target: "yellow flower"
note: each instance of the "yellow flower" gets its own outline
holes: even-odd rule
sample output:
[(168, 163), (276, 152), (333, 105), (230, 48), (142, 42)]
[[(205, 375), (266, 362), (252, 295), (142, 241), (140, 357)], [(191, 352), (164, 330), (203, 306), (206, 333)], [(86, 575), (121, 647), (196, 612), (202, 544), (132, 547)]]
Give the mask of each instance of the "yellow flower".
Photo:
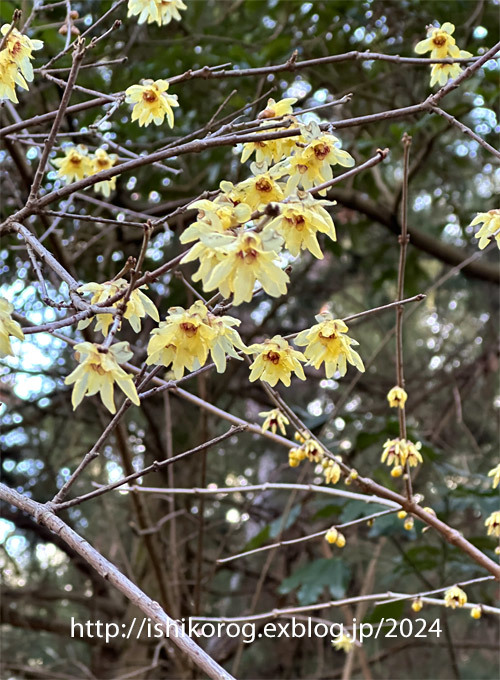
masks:
[[(268, 140), (247, 143), (243, 145), (241, 160), (243, 164), (255, 152), (255, 160), (259, 163), (266, 163), (268, 166), (280, 161), (284, 156), (288, 156), (295, 146), (296, 138), (292, 137), (287, 137), (282, 139)], [(292, 107), (296, 102), (297, 98), (286, 98), (278, 102), (270, 98), (265, 109), (258, 116), (259, 119), (264, 119), (264, 126), (269, 118), (286, 116), (290, 116), (287, 121), (293, 120), (294, 122), (286, 126), (287, 129), (297, 126), (296, 120), (291, 115), (293, 112)]]
[(323, 206), (333, 206), (336, 202), (315, 200), (310, 194), (299, 192), (299, 196), (294, 196), (281, 205), (281, 213), (267, 224), (264, 231), (273, 229), (283, 237), (286, 247), (294, 257), (298, 256), (301, 250), (308, 249), (317, 259), (322, 259), (323, 255), (316, 237), (317, 232), (325, 233), (335, 242), (336, 234), (334, 223), (330, 215)]
[(329, 459), (330, 460), (323, 460), (323, 474), (325, 478), (325, 482), (328, 484), (335, 484), (339, 481), (341, 474), (341, 469), (337, 461)]
[(245, 203), (253, 210), (258, 210), (264, 207), (271, 202), (280, 202), (284, 197), (283, 184), (276, 181), (271, 171), (265, 172), (259, 172), (262, 166), (254, 162), (250, 168), (255, 171), (253, 176), (235, 185), (230, 182), (221, 182), (220, 186), (224, 193), (228, 195), (235, 203)]
[(129, 0), (127, 17), (135, 16), (139, 15), (138, 23), (142, 24), (147, 21), (148, 24), (155, 22), (160, 26), (169, 24), (172, 19), (180, 21), (181, 17), (178, 10), (183, 10), (187, 8), (186, 4), (181, 0)]
[[(145, 285), (138, 288), (133, 291), (127, 304), (123, 318), (127, 319), (136, 333), (140, 332), (141, 328), (141, 323), (140, 319), (147, 315), (156, 321), (159, 321), (158, 311), (150, 299), (143, 293), (141, 289), (148, 289)], [(91, 304), (96, 304), (104, 302), (109, 298), (126, 289), (129, 284), (124, 278), (105, 282), (102, 284), (92, 282), (79, 287), (77, 292), (86, 293), (92, 293)], [(113, 320), (113, 314), (96, 314), (97, 322), (95, 328), (96, 331), (101, 331), (103, 335), (107, 335), (108, 329)], [(92, 323), (93, 317), (79, 322), (78, 329), (84, 329)], [(121, 299), (114, 303), (110, 306), (117, 308), (121, 303)]]
[(306, 379), (300, 362), (305, 360), (304, 355), (300, 352), (293, 349), (285, 339), (276, 334), (272, 339), (268, 339), (261, 343), (257, 343), (253, 344), (247, 348), (246, 353), (257, 355), (250, 367), (251, 371), (249, 378), (250, 382), (260, 379), (274, 387), (280, 379), (287, 387), (290, 386), (292, 372), (302, 380)]
[(454, 586), (446, 591), (444, 598), (446, 606), (454, 609), (457, 607), (461, 607), (467, 603), (467, 596), (465, 592), (457, 586)]
[(387, 397), (390, 407), (398, 407), (401, 409), (403, 409), (408, 396), (405, 390), (402, 387), (396, 386), (389, 391)]
[(342, 650), (347, 654), (351, 650), (354, 645), (354, 641), (347, 633), (343, 633), (337, 641), (333, 643), (334, 648), (339, 651)]
[[(437, 83), (440, 86), (444, 86), (448, 80), (457, 78), (463, 70), (459, 64), (434, 64), (431, 68), (431, 76), (430, 85), (431, 87)], [(461, 50), (459, 54), (460, 59), (472, 56), (471, 53)]]
[(400, 519), (405, 519), (407, 515), (407, 512), (404, 510), (402, 510), (397, 513), (397, 517)]
[(289, 463), (290, 467), (298, 467), (302, 461), (306, 459), (306, 453), (303, 447), (294, 447), (289, 450)]
[(495, 511), (486, 519), (485, 524), (488, 530), (487, 533), (488, 535), (492, 535), (500, 537), (500, 511)]
[(424, 54), (431, 50), (431, 59), (443, 59), (449, 56), (455, 56), (456, 48), (454, 50), (455, 40), (452, 35), (456, 27), (451, 22), (446, 22), (439, 28), (429, 26), (427, 30), (427, 38), (417, 43), (414, 49), (417, 54)]
[(206, 362), (210, 348), (213, 346), (217, 333), (210, 325), (208, 317), (208, 310), (201, 301), (197, 301), (187, 310), (181, 307), (170, 307), (165, 321), (160, 323), (159, 328), (153, 329), (147, 350), (147, 364), (158, 364), (168, 367), (172, 362), (172, 369), (176, 379), (180, 379), (184, 374), (185, 369), (192, 370), (203, 366)]
[(475, 238), (479, 239), (478, 247), (482, 250), (491, 242), (491, 237), (496, 233), (495, 237), (499, 250), (500, 248), (500, 209), (494, 209), (484, 213), (478, 213), (471, 223), (471, 227), (482, 222), (484, 224), (475, 235)]
[(126, 372), (118, 365), (129, 360), (133, 355), (130, 350), (127, 342), (120, 342), (113, 345), (108, 349), (89, 342), (84, 342), (75, 345), (76, 357), (80, 364), (64, 381), (67, 385), (74, 384), (72, 395), (73, 411), (79, 405), (85, 396), (91, 396), (99, 392), (102, 400), (107, 409), (113, 414), (116, 412), (113, 395), (115, 382), (131, 401), (137, 405), (141, 404), (131, 375)]
[(9, 32), (10, 28), (10, 24), (4, 24), (0, 30), (1, 35), (4, 36), (9, 33), (7, 40), (2, 52), (6, 54), (11, 62), (14, 62), (16, 66), (27, 81), (32, 82), (34, 77), (32, 65), (30, 60), (33, 59), (32, 52), (43, 48), (43, 42), (40, 40), (32, 40), (14, 28)]
[(492, 486), (494, 489), (499, 485), (500, 481), (500, 462), (497, 466), (488, 472), (488, 477), (493, 477)]
[(14, 355), (10, 341), (10, 336), (14, 336), (20, 340), (24, 340), (24, 335), (19, 323), (12, 319), (11, 315), (14, 309), (11, 303), (10, 303), (4, 298), (0, 296), (0, 357), (4, 357), (10, 355)]
[(473, 619), (480, 619), (482, 614), (482, 611), (480, 606), (475, 606), (470, 610), (470, 614)]
[(317, 324), (299, 333), (294, 341), (298, 346), (307, 345), (304, 353), (308, 361), (307, 365), (311, 365), (318, 369), (324, 361), (325, 365), (326, 377), (331, 378), (338, 369), (341, 376), (345, 376), (347, 369), (347, 361), (363, 373), (365, 369), (361, 357), (351, 346), (360, 344), (345, 334), (348, 330), (347, 324), (338, 319), (333, 319), (331, 313), (325, 313), (316, 316)]
[[(92, 170), (90, 174), (95, 174), (104, 170), (106, 170), (116, 165), (117, 155), (115, 154), (108, 155), (104, 149), (98, 148), (92, 158), (91, 156)], [(112, 190), (114, 190), (116, 186), (116, 176), (109, 180), (105, 180), (97, 183), (93, 186), (96, 192), (102, 192), (103, 195), (108, 198)]]
[(24, 89), (28, 90), (28, 85), (20, 72), (15, 62), (11, 61), (8, 54), (4, 49), (0, 53), (0, 100), (7, 99), (14, 103), (18, 103), (15, 87), (16, 84)]
[(65, 179), (67, 184), (93, 174), (93, 166), (91, 158), (87, 154), (87, 150), (86, 146), (82, 145), (75, 146), (71, 145), (65, 149), (65, 156), (62, 158), (57, 158), (51, 161), (58, 169), (58, 177)]
[(263, 432), (268, 431), (266, 430), (271, 429), (272, 433), (276, 434), (278, 428), (285, 437), (286, 435), (286, 425), (289, 425), (289, 421), (286, 417), (280, 410), (276, 408), (269, 411), (264, 411), (259, 413), (259, 417), (260, 416), (265, 418), (261, 428)]
[(306, 456), (310, 462), (315, 462), (317, 463), (323, 460), (324, 456), (324, 451), (320, 444), (313, 439), (308, 436), (302, 446), (305, 452)]
[(235, 349), (243, 350), (247, 348), (242, 341), (240, 335), (232, 326), (239, 326), (241, 322), (240, 320), (227, 315), (221, 316), (217, 316), (209, 312), (207, 316), (208, 323), (215, 332), (215, 336), (213, 342), (210, 347), (210, 354), (216, 366), (217, 372), (222, 373), (226, 370), (226, 356), (241, 360)]
[(404, 522), (404, 529), (408, 531), (412, 530), (414, 526), (414, 521), (413, 517), (407, 517)]
[(401, 477), (403, 473), (403, 469), (401, 465), (396, 465), (391, 471), (391, 476), (395, 478)]
[[(388, 439), (384, 444), (381, 462), (386, 464), (395, 466), (394, 470), (401, 467), (402, 468), (408, 463), (411, 467), (415, 467), (418, 463), (422, 463), (423, 461), (420, 451), (421, 443), (415, 444), (409, 440), (397, 438), (395, 439)], [(392, 476), (401, 476), (396, 474)]]
[[(234, 306), (251, 301), (255, 284), (258, 281), (266, 293), (274, 297), (278, 297), (286, 293), (286, 285), (289, 281), (289, 277), (275, 261), (279, 257), (273, 247), (277, 247), (276, 239), (269, 241), (262, 235), (251, 232), (244, 232), (222, 244), (219, 253), (223, 253), (223, 257), (214, 267), (210, 275), (204, 282), (204, 290), (209, 291), (218, 288), (226, 299), (234, 292)], [(217, 258), (217, 248), (207, 252), (191, 253), (183, 258), (182, 262), (188, 261), (196, 256), (213, 257)], [(205, 240), (201, 250), (208, 245), (209, 241)], [(197, 275), (200, 279), (202, 274), (201, 266)]]
[(131, 119), (132, 121), (139, 120), (139, 127), (148, 126), (152, 121), (157, 125), (162, 124), (166, 115), (169, 126), (173, 129), (174, 123), (174, 116), (172, 108), (179, 106), (177, 96), (166, 94), (170, 84), (165, 80), (155, 80), (148, 79), (142, 81), (144, 85), (132, 85), (125, 91), (127, 103), (134, 103)]
[(189, 207), (198, 210), (197, 220), (188, 227), (182, 234), (180, 238), (180, 243), (188, 243), (200, 239), (202, 235), (208, 235), (212, 233), (223, 233), (249, 221), (251, 216), (252, 211), (246, 203), (240, 203), (236, 206), (230, 201), (222, 200), (219, 202), (203, 199), (192, 203)]
[(338, 531), (335, 527), (331, 527), (325, 534), (325, 540), (330, 544), (334, 544), (338, 546), (336, 547), (342, 548), (346, 545), (346, 540), (343, 534)]
[(418, 613), (423, 607), (423, 603), (421, 599), (422, 598), (416, 598), (412, 603), (411, 607), (413, 611)]

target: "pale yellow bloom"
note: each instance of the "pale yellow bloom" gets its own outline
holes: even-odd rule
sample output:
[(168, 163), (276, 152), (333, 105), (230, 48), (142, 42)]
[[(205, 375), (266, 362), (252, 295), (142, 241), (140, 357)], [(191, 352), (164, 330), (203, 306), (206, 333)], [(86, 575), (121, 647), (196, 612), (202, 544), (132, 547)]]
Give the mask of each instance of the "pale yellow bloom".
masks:
[(186, 4), (181, 0), (129, 0), (127, 17), (135, 16), (139, 16), (138, 23), (142, 24), (147, 21), (148, 24), (155, 22), (160, 26), (169, 24), (172, 19), (180, 21), (181, 17), (179, 10), (183, 10), (187, 8)]
[(403, 410), (408, 396), (405, 390), (402, 387), (396, 386), (391, 389), (387, 395), (390, 407), (397, 407)]
[(264, 231), (275, 230), (284, 240), (285, 246), (295, 258), (303, 250), (308, 249), (317, 259), (323, 259), (323, 254), (318, 243), (316, 234), (320, 232), (325, 234), (335, 242), (336, 234), (334, 223), (330, 215), (323, 206), (333, 206), (336, 202), (316, 200), (309, 194), (299, 191), (299, 195), (291, 197), (280, 206), (280, 214), (271, 220), (265, 227)]
[(219, 202), (202, 199), (191, 204), (189, 207), (198, 210), (197, 220), (184, 230), (180, 237), (180, 243), (188, 243), (199, 239), (203, 235), (208, 235), (212, 233), (223, 233), (228, 230), (233, 229), (249, 221), (252, 213), (251, 208), (245, 203), (240, 203), (235, 205), (230, 201), (224, 200)]
[[(455, 79), (461, 74), (463, 70), (460, 65), (455, 63), (456, 64), (434, 64), (431, 68), (431, 75), (430, 86), (437, 84), (442, 87), (446, 84), (449, 79)], [(459, 54), (460, 59), (472, 56), (468, 51), (461, 50)]]
[(15, 87), (16, 84), (22, 88), (28, 90), (28, 86), (17, 66), (10, 58), (8, 54), (4, 49), (0, 53), (0, 101), (6, 99), (7, 99), (14, 103), (18, 103)]
[[(235, 202), (246, 203), (252, 210), (258, 210), (264, 208), (268, 203), (281, 201), (285, 197), (283, 184), (278, 182), (270, 170), (269, 172), (258, 172), (253, 176), (235, 185), (230, 182), (221, 182), (221, 189)], [(257, 164), (252, 164), (251, 169), (258, 170)]]
[(347, 654), (351, 650), (355, 643), (351, 637), (347, 633), (343, 633), (338, 640), (333, 643), (334, 648), (339, 651), (343, 651)]
[[(421, 442), (414, 443), (405, 439), (397, 438), (395, 439), (388, 439), (384, 444), (381, 458), (381, 462), (386, 464), (395, 466), (394, 470), (401, 468), (401, 472), (408, 461), (409, 467), (414, 467), (423, 462), (422, 456), (420, 452)], [(400, 474), (396, 474), (392, 476), (400, 476)]]
[(486, 519), (485, 524), (487, 528), (487, 534), (495, 536), (500, 538), (500, 511), (495, 511)]
[(493, 234), (499, 248), (500, 250), (500, 209), (494, 209), (484, 213), (478, 213), (471, 223), (471, 227), (482, 222), (483, 224), (479, 231), (475, 234), (475, 238), (479, 239), (479, 249), (484, 249), (492, 240)]
[[(255, 160), (259, 163), (264, 163), (268, 166), (280, 161), (284, 156), (288, 156), (295, 147), (296, 137), (286, 137), (282, 139), (267, 140), (247, 143), (243, 145), (241, 160), (243, 164), (255, 152)], [(286, 98), (278, 102), (270, 98), (265, 109), (257, 117), (264, 120), (263, 126), (267, 123), (267, 119), (278, 117), (287, 116), (287, 122), (292, 121), (294, 123), (286, 125), (286, 129), (297, 127), (296, 119), (291, 115), (293, 112), (292, 107), (296, 102), (297, 98)]]
[[(116, 163), (117, 159), (117, 154), (108, 154), (103, 148), (98, 148), (95, 153), (91, 158), (92, 166), (92, 170), (90, 174), (95, 174), (113, 167)], [(105, 180), (97, 183), (93, 186), (96, 192), (101, 192), (105, 197), (109, 198), (111, 191), (115, 189), (117, 176), (115, 176), (109, 180)]]
[(444, 598), (446, 606), (454, 609), (457, 607), (463, 607), (463, 605), (467, 603), (467, 596), (465, 592), (460, 588), (458, 586), (454, 586), (446, 591)]
[[(143, 293), (141, 289), (147, 289), (146, 285), (134, 290), (130, 295), (123, 318), (127, 319), (134, 330), (137, 334), (141, 329), (141, 319), (147, 315), (156, 321), (160, 321), (158, 311), (150, 299)], [(125, 290), (129, 284), (124, 278), (105, 282), (101, 284), (93, 282), (83, 285), (78, 288), (78, 292), (85, 293), (92, 293), (91, 304), (99, 304)], [(106, 336), (109, 327), (113, 320), (113, 315), (105, 313), (96, 315), (97, 322), (95, 328), (96, 331), (100, 331)], [(79, 330), (85, 328), (91, 324), (93, 317), (80, 321), (78, 325)], [(117, 308), (121, 303), (121, 299), (109, 306)]]
[(421, 611), (423, 607), (423, 603), (420, 597), (415, 599), (412, 603), (411, 607), (413, 611), (419, 613), (417, 612)]
[(342, 548), (346, 545), (346, 540), (343, 534), (338, 531), (335, 527), (331, 527), (325, 534), (325, 539), (329, 544), (336, 545), (340, 548)]
[(169, 126), (173, 128), (174, 124), (174, 114), (172, 108), (179, 106), (178, 102), (177, 95), (170, 95), (166, 93), (169, 87), (168, 81), (162, 79), (154, 81), (152, 79), (142, 80), (143, 85), (132, 85), (125, 91), (127, 103), (134, 103), (131, 119), (133, 121), (138, 120), (140, 127), (147, 126), (152, 122), (158, 125), (162, 124), (166, 115)]
[(80, 180), (87, 176), (93, 174), (93, 166), (91, 158), (88, 155), (87, 147), (83, 145), (79, 145), (76, 147), (72, 145), (64, 149), (66, 155), (62, 158), (57, 158), (52, 160), (53, 165), (59, 168), (58, 173), (58, 177), (65, 178), (67, 185), (74, 181)]
[(306, 459), (306, 453), (303, 447), (294, 447), (289, 450), (288, 458), (290, 467), (298, 467), (302, 461)]
[(492, 488), (495, 488), (494, 489), (499, 485), (500, 481), (500, 462), (495, 468), (491, 469), (488, 473), (488, 477), (493, 477), (492, 484)]
[(210, 326), (208, 318), (208, 310), (201, 301), (197, 301), (187, 310), (181, 307), (173, 307), (169, 309), (165, 321), (161, 322), (158, 328), (153, 329), (147, 350), (147, 364), (159, 364), (167, 367), (171, 364), (176, 379), (180, 379), (184, 374), (185, 369), (191, 371), (205, 365), (210, 350), (216, 338), (216, 331)]
[(113, 395), (115, 382), (131, 401), (137, 405), (141, 405), (132, 376), (124, 371), (119, 365), (129, 360), (133, 355), (127, 342), (120, 342), (113, 345), (108, 349), (89, 342), (84, 342), (75, 345), (76, 357), (80, 364), (64, 381), (67, 385), (74, 384), (72, 395), (73, 411), (79, 405), (85, 396), (91, 396), (99, 392), (102, 400), (107, 409), (113, 414), (116, 412)]
[(454, 57), (456, 53), (455, 40), (452, 36), (456, 26), (449, 22), (445, 22), (442, 26), (438, 28), (430, 26), (427, 31), (427, 38), (417, 43), (414, 49), (417, 54), (424, 54), (431, 50), (431, 59), (443, 59), (449, 56)]
[[(1, 54), (5, 53), (12, 62), (14, 62), (21, 73), (28, 82), (32, 82), (34, 77), (33, 68), (31, 62), (32, 58), (32, 52), (43, 48), (44, 43), (40, 40), (33, 40), (19, 32), (15, 27), (10, 32)], [(1, 36), (5, 36), (10, 31), (10, 24), (4, 24), (0, 30)]]
[(330, 313), (323, 313), (315, 317), (319, 323), (299, 333), (294, 341), (298, 346), (306, 345), (304, 352), (309, 364), (318, 369), (324, 361), (326, 378), (331, 378), (338, 369), (341, 376), (345, 376), (347, 369), (347, 361), (363, 373), (365, 369), (361, 357), (351, 346), (359, 345), (357, 341), (346, 335), (348, 328), (344, 322), (338, 319), (334, 319)]
[(337, 461), (330, 459), (324, 459), (322, 463), (323, 467), (323, 474), (325, 478), (325, 482), (328, 484), (335, 484), (339, 481), (341, 474), (341, 469)]
[[(209, 291), (218, 288), (224, 297), (228, 298), (233, 292), (234, 296), (233, 304), (236, 306), (242, 303), (251, 301), (256, 281), (260, 284), (265, 292), (274, 297), (278, 297), (286, 293), (289, 277), (276, 262), (279, 254), (272, 248), (277, 246), (276, 240), (269, 241), (263, 235), (252, 232), (242, 232), (236, 238), (231, 238), (218, 250), (224, 254), (220, 261), (215, 266), (208, 279), (204, 281), (204, 290)], [(193, 259), (194, 255), (191, 253), (184, 258), (183, 262)], [(204, 240), (205, 247), (209, 241)]]
[(289, 425), (289, 421), (285, 415), (277, 408), (267, 411), (259, 412), (259, 416), (264, 417), (265, 419), (261, 427), (262, 431), (264, 432), (271, 429), (272, 433), (276, 434), (278, 428), (285, 437), (286, 435), (286, 425)]
[(301, 363), (305, 358), (301, 352), (293, 349), (285, 339), (276, 334), (273, 338), (265, 340), (263, 343), (254, 343), (247, 348), (246, 353), (257, 355), (250, 367), (251, 371), (249, 378), (250, 382), (260, 379), (268, 383), (272, 386), (276, 385), (278, 381), (282, 381), (287, 387), (291, 385), (291, 374), (293, 373), (302, 380), (306, 380)]
[(11, 315), (14, 310), (13, 305), (4, 298), (0, 296), (0, 357), (4, 357), (10, 355), (14, 355), (10, 340), (10, 336), (14, 336), (20, 340), (24, 340), (24, 335), (20, 325), (17, 321), (13, 320)]
[(241, 321), (228, 315), (219, 316), (209, 313), (207, 317), (209, 324), (216, 334), (210, 348), (211, 357), (216, 366), (217, 372), (222, 373), (226, 370), (226, 357), (229, 356), (239, 360), (243, 359), (237, 353), (235, 348), (242, 350), (246, 348), (239, 334), (233, 327), (240, 325)]
[(481, 618), (482, 614), (482, 611), (480, 606), (475, 606), (471, 609), (470, 613), (471, 617), (476, 620)]

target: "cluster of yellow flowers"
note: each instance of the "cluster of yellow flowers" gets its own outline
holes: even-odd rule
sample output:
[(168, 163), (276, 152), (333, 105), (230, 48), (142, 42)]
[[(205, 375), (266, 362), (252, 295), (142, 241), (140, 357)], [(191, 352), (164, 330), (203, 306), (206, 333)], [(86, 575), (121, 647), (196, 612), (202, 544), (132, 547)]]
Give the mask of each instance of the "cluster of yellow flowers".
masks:
[(10, 340), (10, 336), (14, 336), (20, 340), (24, 340), (24, 335), (19, 323), (12, 319), (13, 305), (4, 298), (0, 296), (0, 358), (14, 354), (12, 348)]
[[(70, 145), (64, 149), (65, 155), (61, 158), (52, 159), (52, 163), (58, 168), (58, 177), (63, 179), (69, 184), (113, 167), (116, 163), (117, 159), (117, 154), (108, 154), (106, 150), (102, 148), (98, 148), (93, 154), (89, 154), (86, 145)], [(108, 180), (100, 181), (94, 185), (94, 190), (101, 193), (108, 198), (116, 186), (116, 176)]]
[[(430, 59), (443, 59), (450, 58), (454, 59), (471, 57), (472, 54), (464, 50), (459, 49), (452, 35), (455, 30), (455, 26), (449, 22), (445, 22), (441, 27), (429, 26), (427, 29), (427, 38), (417, 43), (415, 47), (415, 52), (419, 54), (424, 54), (430, 51)], [(455, 63), (451, 64), (442, 63), (432, 65), (430, 85), (431, 87), (437, 83), (441, 86), (445, 85), (450, 78), (456, 78), (462, 71), (460, 65)]]
[(320, 463), (322, 468), (322, 473), (327, 484), (331, 483), (336, 484), (339, 480), (341, 476), (341, 469), (339, 463), (343, 461), (339, 455), (334, 459), (328, 458), (320, 444), (311, 438), (309, 433), (296, 433), (295, 437), (301, 446), (291, 448), (289, 451), (289, 463), (290, 467), (298, 467), (303, 460), (307, 459), (311, 462)]
[(32, 51), (40, 50), (43, 46), (43, 42), (39, 40), (32, 40), (20, 32), (15, 28), (11, 28), (11, 24), (5, 24), (0, 28), (0, 33), (3, 38), (7, 37), (3, 48), (0, 53), (0, 101), (7, 99), (14, 103), (18, 103), (18, 101), (15, 89), (16, 84), (22, 88), (28, 90), (28, 82), (32, 82), (34, 77), (33, 68), (31, 62), (32, 58)]
[[(345, 151), (338, 148), (338, 139), (330, 134), (323, 134), (316, 123), (301, 124), (292, 116), (293, 97), (277, 102), (269, 98), (267, 108), (259, 115), (263, 118), (285, 117), (285, 122), (300, 130), (300, 135), (283, 139), (244, 144), (241, 160), (247, 160), (255, 151), (257, 160), (250, 165), (252, 176), (236, 184), (226, 181), (220, 183), (220, 194), (213, 200), (200, 200), (191, 205), (198, 210), (197, 220), (181, 235), (181, 243), (196, 243), (183, 258), (182, 263), (198, 260), (200, 265), (192, 280), (202, 282), (204, 291), (219, 290), (224, 297), (233, 296), (233, 304), (238, 305), (251, 300), (258, 283), (269, 296), (277, 297), (286, 293), (289, 276), (283, 269), (280, 258), (285, 248), (295, 258), (305, 249), (321, 260), (323, 255), (317, 239), (318, 232), (336, 241), (335, 225), (326, 207), (334, 204), (329, 201), (316, 199), (306, 191), (332, 178), (332, 165), (352, 166), (355, 160)], [(280, 181), (288, 175), (288, 182)], [(259, 224), (263, 211), (266, 215)]]
[(386, 462), (387, 465), (393, 465), (391, 472), (391, 476), (398, 477), (402, 475), (407, 462), (410, 467), (415, 467), (423, 461), (420, 451), (421, 445), (420, 441), (415, 444), (409, 440), (401, 438), (394, 439), (388, 439), (384, 444), (381, 459), (382, 463)]
[(344, 547), (346, 543), (346, 540), (343, 534), (340, 532), (333, 526), (326, 532), (325, 536), (325, 540), (330, 544), (335, 545), (340, 548)]
[(500, 538), (500, 511), (495, 511), (485, 520), (485, 525), (487, 528), (487, 534), (495, 536)]
[(495, 238), (498, 247), (500, 250), (500, 209), (494, 209), (484, 213), (478, 213), (469, 226), (473, 226), (482, 223), (482, 226), (475, 235), (475, 239), (479, 239), (478, 247), (482, 250)]
[(142, 24), (147, 21), (148, 24), (155, 22), (160, 26), (169, 24), (174, 19), (178, 21), (182, 19), (179, 10), (183, 10), (187, 8), (183, 0), (129, 0), (127, 17), (135, 16), (139, 16), (138, 23)]
[(176, 379), (180, 379), (184, 374), (184, 369), (195, 370), (205, 365), (209, 352), (220, 374), (226, 370), (226, 355), (240, 359), (235, 349), (244, 350), (245, 346), (234, 327), (239, 325), (240, 321), (230, 316), (217, 316), (211, 313), (201, 301), (197, 301), (187, 311), (180, 307), (170, 307), (166, 320), (160, 323), (159, 327), (153, 330), (147, 349), (147, 364), (158, 364), (167, 367), (171, 364)]
[(126, 103), (134, 104), (131, 120), (133, 121), (138, 120), (140, 127), (144, 126), (147, 127), (152, 121), (157, 125), (162, 124), (166, 115), (170, 128), (174, 127), (174, 116), (172, 108), (179, 106), (177, 95), (169, 95), (167, 92), (169, 85), (168, 81), (161, 79), (154, 81), (151, 79), (146, 79), (142, 81), (142, 85), (138, 84), (130, 86), (125, 92), (126, 97), (125, 99)]

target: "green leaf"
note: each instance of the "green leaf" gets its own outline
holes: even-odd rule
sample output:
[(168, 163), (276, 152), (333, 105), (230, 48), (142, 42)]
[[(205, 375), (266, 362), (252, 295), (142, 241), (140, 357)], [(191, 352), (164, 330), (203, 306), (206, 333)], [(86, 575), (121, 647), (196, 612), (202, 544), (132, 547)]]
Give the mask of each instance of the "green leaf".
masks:
[(345, 594), (350, 574), (350, 570), (343, 560), (338, 559), (321, 559), (310, 562), (295, 570), (291, 576), (284, 580), (279, 589), (279, 593), (286, 594), (298, 588), (297, 597), (300, 605), (313, 604), (318, 601), (324, 588), (327, 587), (333, 598), (341, 598)]
[(384, 618), (392, 618), (398, 620), (400, 619), (403, 613), (407, 600), (400, 600), (376, 606), (364, 619), (363, 622), (374, 624), (379, 623)]

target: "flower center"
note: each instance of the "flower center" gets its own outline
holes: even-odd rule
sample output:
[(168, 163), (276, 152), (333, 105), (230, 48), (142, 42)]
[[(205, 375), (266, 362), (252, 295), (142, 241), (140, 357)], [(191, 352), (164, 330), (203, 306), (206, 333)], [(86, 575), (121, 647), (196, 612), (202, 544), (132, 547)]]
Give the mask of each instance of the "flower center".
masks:
[(446, 44), (447, 40), (445, 36), (441, 34), (436, 36), (435, 36), (432, 41), (434, 45), (440, 47)]
[(100, 365), (94, 364), (90, 364), (92, 370), (96, 372), (100, 375), (105, 375), (106, 373), (105, 369)]
[(274, 351), (270, 351), (263, 357), (275, 365), (279, 364), (280, 359), (280, 355)]
[(110, 167), (110, 162), (106, 159), (102, 158), (98, 158), (100, 159), (97, 159), (97, 165), (100, 167), (105, 169), (106, 168)]
[(297, 166), (297, 170), (298, 170), (300, 174), (304, 174), (308, 171), (308, 167), (307, 165), (299, 164)]
[(81, 164), (82, 158), (79, 156), (72, 156), (70, 159), (70, 163), (74, 165), (78, 166)]
[(258, 191), (267, 193), (272, 191), (272, 185), (270, 181), (264, 178), (260, 178), (256, 183), (255, 186)]
[(22, 48), (21, 42), (18, 40), (16, 40), (11, 49), (11, 53), (14, 57), (18, 55), (21, 52)]
[(142, 96), (144, 101), (148, 102), (149, 103), (153, 103), (157, 100), (157, 96), (155, 92), (151, 90), (146, 90), (143, 94)]
[(326, 144), (322, 143), (315, 146), (314, 151), (315, 156), (319, 160), (324, 160), (329, 153), (330, 151), (330, 147)]
[(292, 226), (299, 231), (303, 230), (306, 224), (306, 223), (305, 219), (303, 215), (293, 215), (290, 217), (285, 217), (285, 220)]
[(181, 329), (182, 329), (189, 338), (194, 337), (196, 334), (198, 329), (197, 328), (194, 324), (187, 322), (185, 322), (180, 324)]

